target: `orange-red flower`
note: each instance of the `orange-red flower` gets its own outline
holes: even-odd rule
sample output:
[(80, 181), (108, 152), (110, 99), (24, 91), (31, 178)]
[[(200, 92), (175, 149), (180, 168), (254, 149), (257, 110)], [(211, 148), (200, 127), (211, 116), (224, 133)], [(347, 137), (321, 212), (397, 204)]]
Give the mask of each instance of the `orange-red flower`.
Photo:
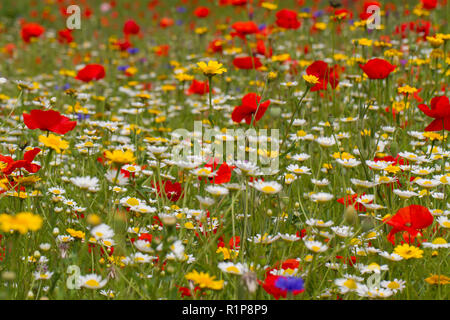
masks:
[[(169, 180), (165, 180), (161, 182), (161, 184), (157, 183), (156, 186), (158, 196), (162, 197), (162, 194), (161, 189), (163, 189), (163, 191), (165, 195), (170, 201), (175, 202), (182, 196), (182, 188), (180, 183), (179, 182), (175, 182), (173, 183)], [(162, 188), (161, 187), (162, 184)]]
[(241, 105), (235, 107), (232, 113), (232, 121), (239, 123), (244, 119), (247, 124), (250, 124), (254, 116), (254, 123), (260, 120), (266, 111), (270, 104), (270, 99), (264, 102), (260, 102), (262, 98), (255, 93), (247, 93), (242, 99)]
[(322, 90), (326, 90), (329, 82), (333, 89), (335, 89), (339, 82), (339, 66), (335, 65), (331, 69), (326, 62), (320, 60), (313, 62), (306, 70), (307, 75), (314, 75), (319, 79), (319, 83), (315, 84), (311, 89), (312, 92)]
[(199, 18), (204, 18), (208, 16), (210, 12), (209, 8), (208, 7), (200, 6), (201, 7), (197, 7), (194, 11), (195, 16)]
[(30, 111), (31, 114), (23, 113), (24, 122), (27, 127), (32, 130), (39, 129), (45, 131), (49, 131), (60, 134), (64, 134), (74, 129), (77, 123), (76, 121), (72, 121), (67, 117), (62, 115), (58, 112), (54, 110), (43, 110), (35, 109)]
[(23, 168), (30, 173), (36, 173), (41, 168), (38, 164), (33, 164), (32, 162), (36, 156), (42, 149), (36, 148), (26, 152), (24, 155), (23, 160), (14, 161), (11, 157), (7, 156), (0, 155), (0, 162), (6, 163), (7, 165), (2, 171), (5, 175), (9, 175), (15, 170), (19, 168)]
[(419, 205), (411, 205), (406, 207), (399, 209), (395, 215), (389, 218), (385, 223), (393, 227), (387, 237), (390, 242), (395, 245), (395, 234), (401, 231), (406, 232), (408, 236), (406, 240), (410, 243), (414, 241), (415, 237), (419, 234), (421, 230), (429, 226), (433, 223), (433, 217), (430, 212), (426, 207)]
[(205, 94), (209, 92), (209, 86), (207, 81), (204, 82), (193, 79), (191, 85), (187, 91), (188, 96), (189, 95), (194, 94), (202, 95)]
[(63, 29), (58, 32), (58, 42), (61, 43), (70, 43), (74, 41), (74, 38), (72, 34), (72, 30), (68, 29)]
[(139, 33), (140, 29), (140, 26), (133, 20), (131, 19), (126, 21), (123, 28), (123, 32), (126, 36), (131, 35), (136, 35)]
[(372, 6), (376, 6), (377, 7), (381, 10), (381, 4), (377, 1), (366, 1), (364, 4), (362, 12), (360, 14), (360, 19), (362, 20), (366, 20), (372, 16), (373, 12), (369, 11), (368, 8)]
[(231, 25), (231, 28), (235, 31), (230, 34), (233, 36), (237, 36), (244, 39), (246, 35), (253, 34), (255, 34), (259, 32), (258, 26), (253, 21), (243, 22), (240, 21), (235, 23)]
[(90, 81), (103, 79), (105, 76), (105, 70), (103, 66), (98, 64), (88, 64), (90, 65), (86, 65), (83, 69), (79, 70), (78, 75), (77, 73), (76, 79), (80, 80), (84, 82), (90, 82)]
[(298, 29), (301, 25), (300, 21), (298, 19), (298, 15), (296, 11), (287, 9), (282, 9), (276, 13), (277, 20), (276, 21), (277, 26), (287, 29)]
[(259, 58), (255, 57), (246, 56), (244, 57), (238, 57), (234, 58), (233, 63), (234, 66), (239, 69), (246, 69), (244, 70), (252, 69), (256, 69), (261, 68), (262, 64)]
[(384, 79), (389, 76), (390, 73), (395, 70), (396, 66), (391, 64), (387, 61), (383, 59), (375, 58), (370, 60), (365, 64), (364, 65), (360, 64), (359, 66), (369, 78), (370, 79)]
[(437, 4), (437, 0), (421, 0), (421, 3), (424, 9), (428, 10), (432, 10), (436, 8)]
[(27, 23), (22, 27), (21, 32), (21, 36), (24, 41), (24, 42), (29, 43), (31, 40), (31, 38), (35, 38), (39, 37), (44, 33), (45, 29), (40, 25), (36, 23)]
[(165, 28), (173, 25), (174, 24), (174, 20), (170, 18), (165, 17), (161, 19), (159, 23), (161, 28)]
[(436, 96), (431, 101), (431, 109), (425, 104), (421, 104), (417, 107), (428, 116), (436, 119), (430, 123), (425, 129), (425, 131), (440, 131), (444, 129), (450, 131), (450, 102), (448, 97), (444, 96)]

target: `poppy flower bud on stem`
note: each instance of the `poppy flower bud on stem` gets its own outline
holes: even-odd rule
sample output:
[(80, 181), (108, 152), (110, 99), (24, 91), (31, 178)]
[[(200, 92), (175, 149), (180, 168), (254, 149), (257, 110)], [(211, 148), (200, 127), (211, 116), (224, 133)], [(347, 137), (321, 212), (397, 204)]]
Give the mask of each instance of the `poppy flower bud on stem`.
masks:
[(349, 206), (345, 209), (344, 214), (344, 221), (349, 224), (352, 225), (357, 225), (359, 222), (359, 218), (356, 210), (354, 206)]
[(364, 218), (362, 222), (361, 223), (361, 227), (363, 232), (369, 231), (370, 230), (374, 228), (374, 224), (371, 218), (368, 219)]

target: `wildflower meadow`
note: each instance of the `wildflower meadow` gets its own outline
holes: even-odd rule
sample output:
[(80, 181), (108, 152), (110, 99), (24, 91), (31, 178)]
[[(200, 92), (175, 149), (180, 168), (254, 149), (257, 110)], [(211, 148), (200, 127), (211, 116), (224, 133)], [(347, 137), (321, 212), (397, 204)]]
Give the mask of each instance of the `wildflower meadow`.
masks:
[(343, 0), (1, 0), (0, 13), (0, 300), (449, 300), (450, 275), (449, 239), (450, 217), (450, 33), (448, 0), (363, 1)]

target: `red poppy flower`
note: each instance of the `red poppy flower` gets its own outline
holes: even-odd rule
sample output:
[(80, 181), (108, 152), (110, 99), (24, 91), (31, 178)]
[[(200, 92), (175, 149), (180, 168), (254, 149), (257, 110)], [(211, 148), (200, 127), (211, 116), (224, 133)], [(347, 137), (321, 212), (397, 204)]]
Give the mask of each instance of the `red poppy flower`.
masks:
[(231, 33), (232, 36), (237, 36), (245, 40), (245, 36), (251, 34), (255, 34), (259, 32), (258, 26), (257, 26), (255, 22), (251, 21), (247, 21), (249, 22), (237, 22), (231, 25), (231, 28), (236, 31)]
[(383, 59), (375, 58), (370, 60), (365, 64), (364, 65), (360, 64), (359, 66), (369, 78), (370, 79), (384, 79), (389, 76), (390, 73), (395, 70), (396, 66), (391, 64), (387, 61)]
[(239, 69), (242, 69), (246, 70), (251, 69), (257, 69), (259, 68), (263, 65), (258, 57), (251, 57), (247, 56), (245, 57), (238, 57), (234, 58), (233, 63), (234, 66)]
[(308, 231), (304, 228), (296, 232), (296, 236), (302, 238), (302, 239), (306, 236), (307, 232)]
[(159, 23), (161, 28), (165, 28), (173, 25), (174, 24), (174, 20), (170, 18), (165, 17), (161, 19)]
[(425, 131), (440, 131), (444, 129), (450, 131), (450, 105), (449, 98), (445, 96), (436, 96), (431, 101), (431, 108), (424, 104), (421, 104), (417, 107), (428, 116), (436, 119), (430, 123), (425, 129)]
[(415, 30), (417, 34), (421, 34), (423, 35), (422, 39), (425, 40), (427, 39), (425, 38), (429, 35), (431, 28), (431, 23), (430, 21), (422, 20), (418, 20), (416, 23), (416, 28)]
[(2, 171), (5, 175), (9, 175), (15, 170), (19, 168), (23, 168), (30, 173), (36, 173), (41, 168), (38, 164), (33, 164), (32, 162), (36, 156), (42, 149), (37, 148), (32, 149), (32, 150), (25, 152), (23, 160), (19, 160), (15, 161), (12, 157), (0, 155), (0, 162), (6, 163), (7, 165)]
[[(176, 284), (174, 285), (178, 288), (178, 292), (181, 294), (181, 298), (186, 297), (191, 297), (192, 295), (192, 294), (189, 288), (180, 286)], [(194, 294), (196, 294), (199, 290), (201, 291), (201, 288), (197, 286), (195, 286), (194, 289)], [(201, 296), (202, 295), (206, 295), (206, 292), (201, 292)]]
[(422, 88), (418, 88), (418, 90), (417, 91), (413, 93), (413, 99), (414, 99), (418, 102), (420, 103), (424, 101), (423, 100), (419, 95), (419, 94), (422, 90)]
[(170, 46), (168, 45), (161, 45), (157, 47), (156, 46), (155, 53), (159, 56), (167, 56), (169, 52), (170, 48)]
[[(344, 8), (340, 9), (336, 9), (334, 12), (334, 16), (337, 17), (339, 16), (341, 20), (349, 19), (353, 19), (353, 13), (350, 11)], [(333, 19), (336, 20), (336, 18)]]
[(341, 260), (342, 262), (351, 266), (352, 266), (356, 263), (357, 259), (355, 256), (351, 256), (350, 258), (346, 258), (342, 256), (337, 255), (336, 258), (337, 259)]
[(264, 282), (262, 282), (258, 280), (259, 283), (267, 293), (271, 295), (277, 300), (281, 297), (282, 297), (286, 298), (287, 292), (287, 290), (283, 290), (276, 287), (275, 282), (282, 276), (269, 275), (265, 278)]
[(408, 23), (403, 23), (399, 25), (396, 26), (394, 34), (401, 34), (402, 38), (406, 38), (407, 36), (407, 31), (411, 31), (414, 30), (415, 26), (415, 23), (413, 22), (406, 22)]
[(214, 53), (221, 53), (223, 50), (223, 40), (219, 39), (215, 39), (210, 42), (208, 46), (208, 51)]
[(209, 8), (201, 6), (202, 7), (197, 7), (194, 11), (195, 16), (199, 18), (204, 18), (208, 16), (210, 12)]
[(31, 38), (35, 38), (39, 37), (44, 33), (45, 29), (40, 25), (36, 23), (27, 23), (22, 27), (21, 32), (21, 36), (24, 41), (24, 42), (29, 43)]
[(113, 44), (121, 51), (125, 51), (131, 47), (132, 47), (132, 45), (127, 39), (124, 39), (120, 40), (115, 40), (117, 41)]
[(338, 84), (339, 74), (338, 69), (340, 68), (336, 65), (330, 68), (326, 62), (320, 60), (313, 62), (306, 70), (307, 75), (313, 75), (319, 78), (319, 83), (318, 83), (310, 89), (312, 92), (322, 90), (326, 90), (329, 82), (334, 90)]
[(8, 44), (7, 44), (3, 47), (3, 51), (9, 55), (11, 57), (13, 56), (14, 52), (14, 51), (16, 48), (15, 44), (11, 43)]
[(62, 115), (58, 112), (54, 110), (43, 110), (35, 109), (30, 111), (31, 114), (23, 113), (24, 122), (27, 127), (32, 130), (39, 129), (45, 131), (49, 131), (60, 134), (64, 134), (74, 129), (77, 123), (76, 121), (72, 121), (67, 117)]
[(239, 249), (240, 247), (240, 236), (235, 236), (231, 238), (229, 242), (229, 248), (232, 249)]
[(421, 3), (424, 9), (428, 10), (432, 10), (436, 8), (437, 4), (437, 0), (421, 0)]
[(61, 43), (66, 43), (68, 44), (74, 41), (74, 37), (72, 35), (72, 31), (74, 30), (67, 29), (63, 29), (65, 30), (60, 30), (58, 33), (58, 42)]
[(385, 223), (393, 227), (393, 228), (388, 235), (387, 238), (391, 243), (395, 245), (395, 234), (401, 231), (406, 231), (409, 235), (409, 239), (412, 243), (420, 230), (425, 228), (429, 226), (433, 223), (433, 217), (430, 212), (426, 207), (419, 205), (410, 205), (410, 206), (399, 209), (395, 215), (388, 219)]
[(178, 291), (181, 295), (181, 298), (187, 297), (191, 297), (192, 296), (191, 292), (187, 287), (183, 287), (175, 284), (175, 285), (178, 289)]
[[(258, 283), (262, 286), (265, 291), (271, 295), (277, 300), (281, 297), (282, 297), (286, 298), (288, 291), (286, 290), (281, 289), (276, 286), (276, 283), (279, 278), (283, 278), (283, 276), (274, 275), (268, 274), (265, 279), (264, 282), (262, 282), (258, 280)], [(304, 292), (304, 289), (300, 290), (296, 290), (292, 291), (292, 295), (296, 295)]]
[[(366, 212), (366, 209), (363, 204), (362, 204), (358, 202), (357, 201), (360, 196), (361, 195), (355, 194), (351, 195), (348, 195), (344, 197), (337, 199), (337, 202), (342, 204), (346, 206), (344, 207), (350, 207), (348, 206), (354, 205), (354, 207), (357, 211), (362, 212)], [(366, 194), (364, 193), (361, 196)], [(369, 202), (372, 203), (372, 202), (373, 201)]]
[[(234, 166), (230, 166), (225, 162), (223, 162), (220, 166), (215, 175), (214, 177), (210, 177), (207, 181), (214, 184), (219, 184), (228, 183), (231, 179), (232, 169), (233, 171)], [(213, 171), (215, 171), (218, 165), (218, 159), (212, 159), (204, 166), (209, 168)]]
[(373, 160), (376, 162), (381, 161), (390, 162), (393, 166), (400, 165), (409, 165), (409, 162), (406, 160), (402, 158), (398, 155), (394, 158), (393, 156), (387, 155), (389, 156), (381, 157), (382, 158), (375, 157)]
[(79, 70), (76, 79), (80, 80), (84, 82), (90, 82), (90, 81), (103, 79), (105, 76), (105, 70), (103, 66), (98, 64), (87, 64), (83, 69)]
[(138, 239), (139, 240), (143, 240), (148, 242), (152, 242), (152, 238), (153, 238), (152, 234), (146, 233), (141, 233)]
[(250, 124), (254, 116), (254, 123), (260, 120), (266, 111), (270, 104), (270, 99), (264, 102), (260, 102), (262, 98), (255, 93), (247, 93), (242, 99), (241, 105), (235, 107), (233, 111), (231, 116), (233, 121), (239, 123), (244, 119), (247, 124)]
[(133, 20), (131, 19), (126, 21), (123, 28), (123, 32), (126, 36), (131, 35), (135, 35), (139, 33), (140, 30), (140, 26)]
[(276, 21), (277, 26), (287, 29), (297, 29), (299, 28), (301, 24), (299, 20), (298, 19), (298, 14), (295, 10), (282, 9), (276, 13), (277, 20)]
[(369, 7), (373, 6), (377, 6), (381, 11), (381, 5), (379, 2), (375, 1), (367, 1), (364, 3), (363, 10), (360, 14), (360, 19), (362, 20), (366, 20), (372, 16), (373, 12), (370, 11), (368, 12)]
[(247, 0), (231, 0), (231, 4), (234, 6), (243, 6), (247, 4)]
[[(167, 198), (171, 201), (174, 202), (178, 201), (182, 194), (182, 188), (180, 183), (178, 182), (173, 183), (169, 180), (166, 180), (161, 182), (164, 188), (164, 193)], [(156, 186), (158, 195), (161, 196), (161, 187), (159, 183)]]
[(205, 94), (209, 92), (209, 86), (207, 81), (204, 82), (193, 79), (191, 85), (187, 91), (188, 96), (189, 95), (194, 94), (202, 95)]
[(257, 48), (257, 53), (265, 56), (266, 57), (271, 57), (273, 53), (273, 51), (272, 47), (266, 48), (265, 42), (262, 40), (257, 40), (257, 45), (256, 50)]
[(288, 260), (283, 260), (285, 261), (275, 263), (274, 268), (270, 269), (271, 270), (280, 268), (284, 270), (289, 269), (293, 269), (291, 270), (298, 269), (300, 266), (300, 264), (298, 260), (296, 259), (286, 259)]

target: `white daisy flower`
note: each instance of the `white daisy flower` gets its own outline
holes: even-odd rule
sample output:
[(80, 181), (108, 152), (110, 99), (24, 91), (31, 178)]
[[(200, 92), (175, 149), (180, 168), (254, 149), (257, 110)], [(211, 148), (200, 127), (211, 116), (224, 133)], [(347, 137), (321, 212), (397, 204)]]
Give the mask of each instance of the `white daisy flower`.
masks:
[(107, 279), (103, 280), (101, 276), (93, 273), (94, 274), (89, 274), (84, 276), (80, 276), (79, 279), (81, 286), (90, 289), (99, 289), (103, 287), (107, 284)]
[(266, 194), (275, 194), (281, 191), (282, 187), (282, 185), (274, 181), (269, 182), (267, 181), (258, 181), (251, 183), (251, 186), (258, 190), (258, 191), (262, 192)]

